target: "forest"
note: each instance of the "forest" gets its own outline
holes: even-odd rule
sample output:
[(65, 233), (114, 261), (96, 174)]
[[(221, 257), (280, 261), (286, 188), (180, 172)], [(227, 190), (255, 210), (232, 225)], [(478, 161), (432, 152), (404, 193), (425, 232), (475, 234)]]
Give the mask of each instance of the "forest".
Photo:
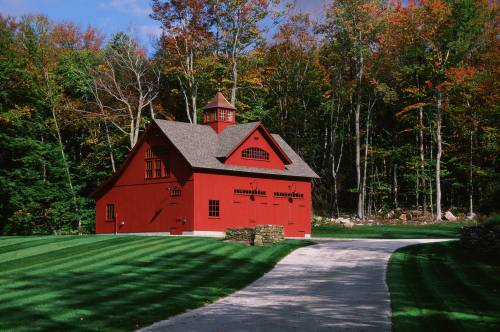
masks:
[(200, 123), (202, 108), (218, 87), (237, 108), (237, 122), (262, 121), (271, 132), (280, 134), (322, 178), (314, 181), (313, 204), (315, 215), (332, 217), (348, 214), (364, 219), (399, 208), (420, 211), (438, 222), (446, 210), (467, 215), (496, 213), (499, 209), (500, 195), (499, 157), (500, 153), (499, 72), (500, 68), (497, 2), (485, 0), (422, 0), (418, 1), (348, 0), (329, 1), (319, 18), (278, 0), (152, 0), (150, 18), (161, 24), (162, 32), (151, 53), (126, 31), (106, 36), (93, 26), (81, 27), (71, 22), (55, 22), (43, 15), (12, 17), (0, 14), (0, 234), (92, 233), (94, 229), (94, 202), (88, 195), (117, 169), (153, 118)]

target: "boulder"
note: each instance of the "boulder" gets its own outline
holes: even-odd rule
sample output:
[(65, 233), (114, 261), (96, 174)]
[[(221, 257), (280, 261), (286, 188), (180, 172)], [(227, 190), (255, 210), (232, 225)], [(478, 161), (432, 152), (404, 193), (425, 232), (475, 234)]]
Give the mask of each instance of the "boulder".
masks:
[(344, 228), (352, 229), (354, 225), (354, 223), (350, 222), (345, 222), (347, 223), (343, 223)]
[(453, 214), (451, 211), (446, 211), (444, 215), (444, 218), (449, 221), (456, 221), (457, 219)]
[(351, 220), (347, 218), (338, 218), (337, 221), (341, 224), (351, 223)]
[(407, 215), (403, 213), (399, 216), (399, 218), (400, 220), (405, 221), (407, 220)]
[(466, 219), (471, 220), (472, 220), (476, 219), (476, 214), (472, 212), (473, 213), (470, 213), (466, 215)]
[(395, 215), (394, 211), (393, 210), (389, 211), (385, 216), (385, 219), (393, 219)]

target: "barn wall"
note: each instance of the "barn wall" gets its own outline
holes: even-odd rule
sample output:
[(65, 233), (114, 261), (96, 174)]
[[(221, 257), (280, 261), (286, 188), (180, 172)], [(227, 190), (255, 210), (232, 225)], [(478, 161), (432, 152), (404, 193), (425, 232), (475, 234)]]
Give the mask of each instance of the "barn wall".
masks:
[[(174, 147), (157, 129), (153, 128), (150, 132), (112, 188), (96, 201), (96, 233), (114, 233), (117, 226), (119, 233), (154, 232), (161, 232), (182, 233), (182, 231), (191, 231), (193, 227), (193, 185), (191, 168)], [(146, 150), (152, 146), (160, 146), (166, 149), (166, 158), (170, 163), (171, 173), (169, 177), (145, 179), (145, 158)], [(115, 204), (117, 218), (115, 226), (115, 221), (106, 221), (106, 204)], [(171, 196), (171, 190), (175, 188), (181, 189), (181, 197)]]
[[(261, 129), (259, 128), (242, 143), (230, 156), (225, 162), (225, 164), (232, 165), (236, 165), (250, 167), (265, 168), (278, 169), (282, 170), (286, 168), (283, 162), (271, 145), (270, 143), (264, 136)], [(251, 147), (257, 147), (263, 149), (268, 152), (270, 157), (268, 161), (266, 160), (260, 160), (246, 159), (241, 157), (241, 151), (245, 149)]]
[[(194, 228), (198, 231), (224, 231), (230, 227), (254, 227), (258, 224), (268, 224), (283, 225), (285, 230), (285, 236), (294, 237), (303, 237), (307, 234), (311, 234), (311, 181), (285, 180), (229, 175), (195, 173), (193, 177), (195, 186), (194, 190), (195, 196)], [(234, 189), (255, 189), (255, 185), (267, 194), (261, 196), (237, 195), (233, 193)], [(220, 201), (220, 217), (208, 217), (208, 203), (211, 199)], [(303, 198), (275, 198), (273, 192), (290, 192), (290, 190), (305, 194)]]

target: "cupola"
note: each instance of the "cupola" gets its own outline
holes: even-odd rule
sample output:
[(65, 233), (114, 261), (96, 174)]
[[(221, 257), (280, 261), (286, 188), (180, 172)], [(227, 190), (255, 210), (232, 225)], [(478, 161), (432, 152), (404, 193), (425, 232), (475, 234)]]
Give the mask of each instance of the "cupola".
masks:
[(232, 125), (236, 123), (235, 119), (236, 115), (236, 108), (230, 103), (227, 100), (219, 90), (216, 94), (212, 99), (208, 101), (205, 107), (203, 107), (203, 123), (210, 126), (218, 133), (222, 132), (227, 126)]

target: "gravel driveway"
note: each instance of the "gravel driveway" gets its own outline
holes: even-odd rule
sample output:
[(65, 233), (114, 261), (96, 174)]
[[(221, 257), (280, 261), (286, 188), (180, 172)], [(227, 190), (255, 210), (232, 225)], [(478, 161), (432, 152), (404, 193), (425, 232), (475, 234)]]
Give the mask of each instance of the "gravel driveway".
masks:
[(441, 240), (379, 240), (357, 239), (323, 241), (319, 244), (296, 250), (279, 262), (274, 269), (247, 287), (229, 296), (209, 305), (154, 324), (140, 331), (215, 331), (219, 332), (232, 331), (336, 331), (340, 330), (357, 331), (391, 331), (389, 292), (385, 282), (386, 266), (391, 253), (399, 247), (417, 243), (443, 241)]

